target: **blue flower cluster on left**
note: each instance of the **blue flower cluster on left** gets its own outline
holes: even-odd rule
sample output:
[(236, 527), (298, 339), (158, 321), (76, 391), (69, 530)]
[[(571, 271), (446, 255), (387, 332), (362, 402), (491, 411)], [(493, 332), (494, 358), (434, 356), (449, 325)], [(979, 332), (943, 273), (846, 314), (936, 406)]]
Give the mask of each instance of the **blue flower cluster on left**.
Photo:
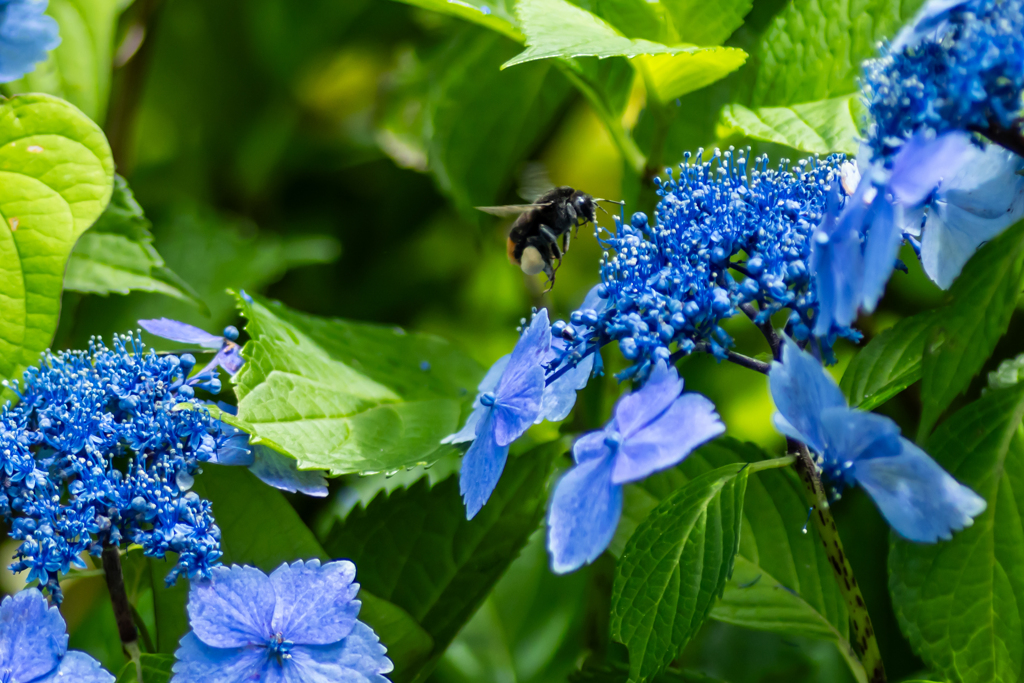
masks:
[(211, 460), (225, 439), (218, 421), (194, 398), (187, 377), (196, 360), (190, 356), (159, 355), (145, 347), (137, 336), (117, 336), (111, 349), (95, 338), (87, 351), (47, 353), (38, 367), (27, 369), (22, 382), (3, 383), (19, 395), (19, 403), (0, 408), (0, 513), (11, 525), (11, 537), (21, 541), (12, 570), (29, 572), (28, 581), (36, 580), (59, 601), (61, 596), (58, 578), (72, 566), (83, 567), (82, 553), (100, 554), (104, 545), (119, 545), (124, 541), (140, 545), (148, 556), (162, 557), (174, 551), (179, 559), (166, 580), (171, 584), (182, 572), (189, 577), (208, 576), (220, 556), (220, 532), (213, 518), (210, 503), (189, 490), (200, 463)]
[(38, 62), (44, 61), (47, 57), (47, 52), (57, 47), (60, 43), (58, 23), (52, 18), (44, 14), (48, 4), (46, 0), (0, 0), (0, 84), (18, 79), (35, 69)]

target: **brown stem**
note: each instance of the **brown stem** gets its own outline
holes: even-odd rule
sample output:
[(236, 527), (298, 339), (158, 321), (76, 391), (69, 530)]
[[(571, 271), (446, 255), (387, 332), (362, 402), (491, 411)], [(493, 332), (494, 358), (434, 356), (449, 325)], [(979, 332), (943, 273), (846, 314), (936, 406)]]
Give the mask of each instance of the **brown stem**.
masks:
[(1024, 158), (1024, 139), (1019, 128), (1020, 120), (1013, 128), (1005, 128), (995, 122), (991, 122), (988, 127), (973, 126), (968, 128), (985, 136), (991, 141)]
[(120, 638), (123, 644), (138, 643), (138, 632), (134, 622), (132, 607), (127, 596), (120, 559), (120, 551), (118, 545), (105, 545), (102, 552), (102, 563)]
[(796, 456), (795, 468), (803, 484), (806, 500), (813, 510), (812, 519), (835, 575), (838, 586), (846, 604), (850, 623), (850, 640), (854, 651), (863, 664), (869, 683), (885, 683), (887, 679), (876, 637), (867, 608), (852, 568), (845, 554), (817, 469), (806, 446), (802, 443), (788, 439), (788, 450)]

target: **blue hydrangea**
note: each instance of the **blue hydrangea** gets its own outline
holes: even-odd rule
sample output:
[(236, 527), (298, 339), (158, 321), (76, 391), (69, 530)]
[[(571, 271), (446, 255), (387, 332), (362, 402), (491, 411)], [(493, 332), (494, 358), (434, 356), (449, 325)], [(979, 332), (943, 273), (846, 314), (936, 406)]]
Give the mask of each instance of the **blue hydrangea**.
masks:
[[(840, 190), (841, 155), (804, 159), (791, 168), (787, 161), (772, 169), (764, 156), (749, 170), (745, 153), (715, 151), (711, 161), (705, 162), (700, 151), (692, 162), (687, 153), (678, 178), (670, 172), (667, 181), (658, 180), (660, 197), (653, 226), (645, 214), (635, 214), (628, 225), (617, 220), (615, 233), (597, 232), (605, 253), (601, 263), (600, 307), (581, 308), (571, 316), (572, 325), (555, 323), (554, 334), (569, 342), (562, 353), (576, 363), (604, 344), (615, 341), (632, 366), (618, 377), (643, 380), (656, 363), (703, 348), (723, 359), (733, 342), (720, 324), (743, 309), (764, 325), (774, 313), (788, 308), (790, 331), (799, 338), (806, 339), (817, 317), (818, 299), (810, 274), (811, 234), (823, 218), (830, 190), (835, 189), (840, 207), (847, 196)], [(836, 335), (859, 337), (848, 325), (827, 329), (826, 352)]]
[(613, 418), (604, 429), (586, 434), (574, 443), (573, 454), (576, 465), (559, 481), (553, 494), (548, 519), (548, 545), (553, 572), (568, 573), (595, 560), (607, 547), (615, 532), (622, 510), (622, 488), (624, 484), (640, 480), (656, 472), (676, 465), (702, 444), (724, 433), (725, 429), (711, 402), (699, 393), (682, 393), (683, 383), (675, 368), (659, 361), (643, 388), (620, 399), (615, 408)]
[(861, 163), (881, 162), (888, 168), (901, 147), (919, 132), (926, 132), (933, 137), (952, 131), (980, 131), (997, 142), (1003, 134), (1018, 135), (1021, 94), (1024, 89), (1024, 3), (1020, 0), (970, 0), (959, 2), (932, 0), (878, 57), (865, 63), (863, 93), (869, 107), (869, 124), (866, 140), (871, 158), (860, 158)]
[(542, 416), (542, 402), (545, 391), (545, 362), (551, 357), (551, 331), (546, 310), (541, 309), (523, 332), (511, 355), (501, 359), (491, 368), (479, 386), (479, 392), (467, 423), (460, 431), (445, 438), (442, 443), (459, 443), (473, 441), (463, 459), (460, 475), (460, 487), (467, 509), (467, 519), (472, 519), (489, 499), (503, 471), (511, 444)]
[(210, 504), (189, 490), (200, 464), (212, 458), (225, 440), (218, 423), (196, 399), (185, 379), (195, 362), (191, 356), (158, 355), (145, 350), (140, 338), (120, 335), (109, 349), (98, 338), (92, 341), (88, 352), (46, 353), (40, 365), (25, 371), (22, 383), (6, 384), (19, 395), (18, 405), (6, 404), (0, 411), (0, 512), (11, 524), (10, 536), (21, 541), (12, 570), (29, 572), (28, 581), (38, 580), (60, 600), (58, 577), (72, 566), (85, 567), (80, 557), (85, 551), (99, 556), (104, 545), (128, 542), (140, 545), (148, 556), (163, 557), (170, 551), (179, 556), (167, 582), (184, 572), (188, 577), (207, 576), (220, 555), (220, 532), (212, 517)]
[(63, 681), (78, 683), (114, 683), (114, 676), (102, 669), (99, 663), (87, 654), (67, 649), (68, 639), (66, 625), (57, 608), (49, 606), (40, 590), (32, 588), (4, 598), (0, 606), (0, 681), (7, 683), (57, 683)]
[(208, 372), (215, 373), (218, 367), (222, 368), (230, 375), (236, 374), (244, 364), (244, 360), (241, 356), (241, 347), (236, 343), (239, 336), (238, 329), (231, 325), (224, 329), (222, 336), (213, 335), (195, 326), (166, 318), (146, 319), (137, 321), (141, 328), (154, 335), (162, 338), (187, 344), (197, 345), (206, 349), (216, 350), (214, 357), (200, 372)]
[(188, 608), (192, 630), (181, 639), (171, 683), (226, 683), (230, 681), (273, 681), (283, 683), (386, 683), (392, 664), (374, 631), (357, 619), (361, 603), (356, 598), (359, 586), (355, 581), (355, 565), (345, 560), (322, 564), (317, 560), (282, 565), (268, 576), (254, 567), (216, 567), (209, 579), (191, 583)]
[(819, 363), (790, 339), (785, 339), (781, 362), (773, 362), (769, 377), (770, 392), (778, 412), (774, 415), (774, 424), (782, 434), (805, 443), (815, 454), (822, 476), (837, 497), (846, 487), (858, 484), (864, 488), (895, 531), (908, 540), (929, 543), (951, 538), (952, 533), (972, 524), (974, 518), (985, 510), (986, 502), (969, 488), (959, 483), (922, 450), (901, 435), (898, 426), (886, 417), (850, 408), (837, 384)]
[(54, 19), (44, 14), (48, 4), (47, 0), (0, 0), (0, 84), (16, 80), (35, 69), (37, 63), (46, 60), (48, 51), (55, 49), (60, 44), (59, 27)]

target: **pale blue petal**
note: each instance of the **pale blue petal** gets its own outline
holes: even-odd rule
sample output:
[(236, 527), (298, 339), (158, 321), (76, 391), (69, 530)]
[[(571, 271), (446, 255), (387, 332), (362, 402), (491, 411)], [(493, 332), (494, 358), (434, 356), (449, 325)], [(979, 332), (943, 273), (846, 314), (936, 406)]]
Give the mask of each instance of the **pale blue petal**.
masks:
[(258, 445), (253, 447), (254, 461), (250, 467), (250, 471), (266, 484), (281, 490), (292, 492), (299, 492), (316, 497), (327, 497), (328, 488), (324, 470), (299, 470), (297, 460), (265, 446)]
[(249, 445), (249, 435), (233, 426), (221, 421), (218, 426), (221, 436), (225, 438), (216, 452), (209, 462), (217, 464), (233, 466), (250, 466), (254, 461), (254, 455)]
[(552, 496), (548, 519), (548, 547), (553, 572), (561, 574), (573, 571), (593, 561), (603, 553), (614, 535), (622, 511), (622, 487), (611, 482), (612, 458), (606, 457), (587, 460), (566, 473), (558, 483)]
[(821, 411), (827, 408), (847, 405), (845, 398), (835, 381), (814, 357), (803, 351), (789, 337), (784, 337), (783, 343), (782, 362), (773, 362), (769, 375), (769, 388), (776, 408), (796, 434), (786, 434), (798, 438), (819, 453), (824, 452), (826, 440), (819, 417)]
[(354, 627), (361, 603), (355, 599), (359, 586), (354, 580), (356, 572), (355, 564), (345, 559), (322, 565), (317, 558), (306, 562), (300, 561), (280, 566), (269, 576), (277, 596), (272, 626), (273, 631), (282, 633), (285, 639), (297, 644), (320, 645), (337, 642), (349, 634)]
[(943, 35), (948, 24), (949, 12), (960, 5), (966, 4), (967, 0), (929, 0), (919, 11), (912, 21), (907, 24), (897, 35), (890, 48), (891, 53), (901, 52), (907, 48), (917, 46), (927, 37), (937, 39)]
[(483, 393), (496, 391), (499, 382), (507, 367), (513, 354), (507, 354), (496, 361), (488, 371), (478, 386), (478, 392)]
[(534, 423), (541, 412), (542, 399), (545, 389), (545, 373), (543, 367), (539, 364), (528, 367), (515, 367), (511, 365), (503, 378), (492, 412), (495, 440), (498, 445), (507, 446), (521, 436)]
[(711, 401), (702, 395), (694, 393), (686, 393), (677, 398), (667, 410), (630, 437), (623, 439), (614, 460), (612, 483), (621, 484), (640, 480), (656, 472), (675, 465), (687, 457), (695, 448), (724, 433), (725, 429)]
[(573, 449), (573, 453), (574, 461), (578, 464), (597, 458), (611, 457), (612, 453), (606, 442), (607, 433), (604, 429), (599, 431), (590, 432), (580, 437), (574, 442)]
[(229, 375), (235, 375), (241, 368), (245, 362), (240, 353), (241, 347), (231, 342), (226, 342), (218, 351), (210, 362), (200, 370), (199, 374), (209, 371), (216, 375), (216, 369), (219, 367), (223, 368)]
[(392, 663), (386, 656), (386, 649), (381, 645), (377, 636), (367, 625), (357, 622), (351, 634), (343, 640), (335, 644), (319, 646), (299, 646), (293, 649), (286, 677), (280, 680), (290, 683), (385, 683), (389, 680), (384, 675), (393, 669)]
[(870, 208), (870, 226), (866, 233), (863, 261), (863, 281), (861, 287), (859, 306), (868, 312), (872, 312), (884, 293), (886, 285), (894, 269), (903, 237), (901, 228), (903, 224), (902, 206), (895, 206), (886, 199), (883, 192), (878, 192)]
[(442, 439), (441, 444), (462, 443), (474, 440), (480, 425), (490, 408), (483, 406), (480, 400), (480, 394), (494, 392), (511, 358), (511, 353), (497, 360), (488, 371), (478, 387), (479, 393), (473, 404), (471, 413), (462, 429)]
[(493, 427), (493, 411), (484, 422), (477, 437), (463, 458), (460, 474), (460, 489), (467, 511), (467, 519), (472, 519), (488, 500), (499, 480), (508, 456), (508, 446), (499, 446), (495, 441)]
[(230, 568), (221, 566), (213, 568), (211, 579), (193, 582), (190, 589), (188, 611), (193, 629), (199, 638), (209, 646), (222, 648), (238, 648), (253, 643), (266, 643), (274, 634), (271, 627), (276, 601), (275, 590), (268, 576), (254, 567), (234, 565)]
[(871, 183), (865, 181), (859, 184), (856, 194), (849, 199), (837, 221), (835, 214), (838, 210), (838, 183), (833, 186), (823, 220), (812, 236), (811, 259), (811, 270), (814, 275), (819, 308), (819, 313), (814, 325), (814, 335), (821, 336), (828, 334), (833, 323), (848, 327), (856, 318), (863, 278), (863, 261), (860, 232), (868, 210), (868, 205), (864, 203), (864, 194)]
[(545, 387), (542, 397), (540, 414), (534, 423), (538, 424), (544, 421), (558, 422), (563, 420), (568, 416), (575, 404), (578, 391), (584, 388), (588, 382), (595, 362), (594, 353), (579, 362), (576, 367), (568, 371), (553, 382)]
[(47, 7), (47, 0), (23, 0), (19, 2), (0, 2), (0, 84), (13, 81), (35, 70), (37, 64), (47, 59), (49, 51), (60, 45), (59, 28), (57, 21), (44, 13)]
[(900, 438), (900, 429), (890, 418), (872, 413), (841, 406), (821, 410), (820, 418), (826, 443), (824, 452), (818, 452), (825, 457), (825, 468), (836, 466), (843, 468), (862, 458), (890, 457), (897, 454), (901, 451)]
[(54, 671), (66, 650), (68, 640), (65, 623), (56, 607), (50, 607), (39, 589), (31, 588), (4, 598), (0, 606), (0, 673), (10, 670), (13, 681), (31, 681)]
[(639, 390), (626, 395), (620, 399), (615, 407), (613, 426), (625, 441), (665, 411), (680, 394), (683, 388), (683, 383), (674, 366), (667, 366), (663, 361), (659, 361), (652, 371), (647, 383)]
[(172, 668), (174, 674), (170, 683), (249, 683), (262, 680), (263, 673), (269, 666), (266, 648), (254, 646), (235, 648), (220, 648), (208, 646), (199, 639), (194, 632), (189, 632), (180, 640), (178, 649), (175, 654), (176, 660)]
[(115, 677), (110, 673), (103, 669), (98, 661), (83, 652), (68, 651), (61, 661), (59, 667), (47, 677), (40, 679), (33, 680), (32, 683), (114, 683)]
[(916, 207), (923, 203), (936, 189), (944, 178), (952, 178), (971, 154), (973, 147), (970, 135), (963, 131), (953, 131), (929, 140), (923, 131), (917, 134), (903, 146), (894, 159), (891, 175), (887, 188), (897, 202), (906, 207)]
[(923, 267), (931, 279), (942, 288), (948, 288), (980, 245), (996, 236), (1024, 216), (1024, 178), (1017, 173), (1024, 165), (1020, 157), (993, 144), (983, 151), (975, 148), (958, 173), (941, 187), (939, 195), (928, 214), (922, 236), (921, 259)]
[(968, 488), (960, 484), (923, 451), (906, 439), (901, 439), (903, 450), (898, 456), (860, 460), (855, 463), (854, 472), (857, 482), (863, 486), (894, 530), (908, 540), (929, 543), (950, 539), (953, 533), (973, 524), (973, 518), (985, 511), (986, 501)]
[(220, 349), (224, 341), (222, 336), (213, 335), (197, 327), (181, 322), (166, 318), (137, 320), (140, 327), (153, 335), (166, 339), (183, 343), (192, 344), (212, 349)]

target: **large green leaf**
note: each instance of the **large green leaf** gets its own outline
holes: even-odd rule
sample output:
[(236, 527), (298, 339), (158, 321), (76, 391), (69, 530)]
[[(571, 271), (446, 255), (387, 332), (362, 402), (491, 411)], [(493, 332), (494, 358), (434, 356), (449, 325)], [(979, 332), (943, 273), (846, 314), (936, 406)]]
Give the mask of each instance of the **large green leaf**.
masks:
[(966, 683), (1007, 683), (1019, 681), (1024, 671), (1024, 572), (1024, 523), (1020, 514), (1024, 506), (1024, 435), (1020, 426), (1024, 411), (1024, 384), (992, 391), (948, 418), (929, 440), (929, 452), (947, 471), (986, 499), (988, 507), (968, 529), (955, 533), (952, 540), (933, 544), (916, 544), (893, 537), (889, 555), (890, 585), (895, 610), (903, 632), (930, 669), (940, 672), (945, 679)]
[(933, 312), (926, 312), (899, 321), (896, 325), (875, 337), (854, 356), (844, 373), (840, 385), (851, 406), (871, 411), (899, 393), (921, 378), (922, 358), (927, 340), (937, 314)]
[[(172, 675), (172, 667), (175, 661), (174, 656), (163, 654), (141, 654), (141, 660), (143, 683), (168, 683)], [(127, 662), (120, 672), (115, 683), (139, 683), (136, 664), (132, 662)]]
[(660, 4), (666, 8), (681, 42), (704, 46), (722, 45), (733, 32), (743, 24), (745, 16), (749, 13), (753, 5), (753, 0), (720, 0), (716, 2), (708, 2), (704, 0), (661, 0)]
[(333, 474), (382, 472), (433, 462), (450, 449), (441, 447), (441, 439), (459, 428), (483, 369), (449, 343), (434, 336), (408, 333), (399, 328), (314, 317), (295, 312), (278, 303), (242, 297), (240, 303), (250, 338), (242, 351), (247, 363), (234, 378), (238, 400), (238, 424), (255, 437), (254, 442), (265, 442), (297, 459), (301, 468), (330, 470)]
[(702, 48), (698, 51), (680, 55), (660, 54), (639, 56), (634, 60), (644, 71), (647, 83), (655, 97), (664, 104), (718, 81), (742, 66), (747, 59), (747, 55), (743, 50), (729, 47)]
[(971, 380), (981, 369), (1007, 330), (1018, 299), (1024, 287), (1024, 221), (1020, 221), (984, 246), (971, 258), (949, 291), (949, 301), (938, 315), (926, 346), (922, 366), (922, 415), (917, 440), (929, 433), (943, 412), (959, 394), (966, 390)]
[(58, 96), (70, 102), (95, 121), (102, 123), (108, 103), (111, 82), (114, 33), (120, 8), (118, 0), (49, 0), (47, 13), (56, 19), (60, 28), (61, 43), (50, 55), (49, 59), (23, 78), (6, 86), (14, 93), (40, 92)]
[(630, 681), (649, 681), (666, 668), (701, 625), (722, 593), (732, 569), (740, 538), (744, 494), (748, 475), (747, 464), (732, 464), (712, 471), (695, 478), (670, 496), (647, 516), (630, 538), (617, 565), (612, 596), (611, 636), (628, 647), (630, 656)]
[(877, 41), (890, 36), (912, 16), (924, 0), (838, 0), (831, 2), (816, 0), (793, 0), (774, 19), (762, 37), (757, 54), (758, 68), (751, 103), (755, 107), (784, 106), (830, 99), (855, 92), (862, 61), (876, 54)]
[(72, 253), (65, 276), (64, 289), (89, 294), (107, 295), (112, 293), (126, 294), (130, 291), (144, 291), (160, 293), (183, 300), (198, 302), (198, 296), (191, 287), (166, 266), (162, 258), (153, 245), (151, 226), (124, 179), (116, 175), (113, 195), (109, 205), (90, 230), (80, 238)]
[(113, 185), (114, 165), (108, 143), (99, 127), (69, 103), (46, 95), (20, 95), (0, 103), (0, 294), (0, 378), (17, 377), (26, 366), (37, 363), (39, 353), (49, 347), (58, 322), (64, 271), (74, 243), (92, 225), (109, 202)]
[[(313, 534), (280, 492), (264, 484), (244, 468), (208, 465), (195, 482), (196, 492), (213, 503), (214, 515), (222, 533), (223, 564), (250, 564), (268, 573), (287, 561), (317, 559), (326, 560), (333, 558), (321, 546)], [(359, 618), (373, 628), (385, 646), (395, 666), (395, 675), (417, 670), (434, 646), (430, 636), (401, 608), (375, 595), (364, 585), (373, 572), (357, 563), (357, 580), (363, 584), (358, 596), (362, 603)]]
[(351, 558), (360, 569), (362, 585), (376, 595), (389, 600), (409, 613), (430, 635), (435, 643), (434, 658), (440, 657), (462, 626), (467, 622), (526, 543), (543, 516), (552, 462), (567, 447), (559, 440), (510, 459), (496, 489), (488, 502), (474, 519), (468, 521), (460, 495), (458, 476), (449, 478), (431, 488), (425, 477), (409, 488), (381, 494), (366, 508), (357, 508), (333, 529), (324, 545), (332, 555)]
[[(807, 529), (808, 512), (802, 485), (791, 469), (761, 471), (747, 482), (741, 538), (732, 576), (726, 584), (722, 598), (715, 603), (710, 615), (714, 619), (748, 628), (830, 641), (844, 658), (857, 680), (864, 681), (865, 675), (849, 644), (847, 613), (824, 549), (815, 534)], [(628, 537), (652, 509), (694, 478), (733, 463), (755, 463), (770, 457), (757, 446), (728, 438), (721, 438), (701, 448), (679, 466), (625, 488), (624, 515), (612, 546), (613, 551), (620, 551)]]
[(784, 145), (809, 153), (826, 155), (835, 152), (842, 152), (852, 156), (856, 154), (858, 143), (858, 96), (851, 94), (830, 99), (780, 107), (762, 107), (752, 110), (740, 104), (730, 104), (723, 107), (721, 138), (736, 133), (756, 139)]

